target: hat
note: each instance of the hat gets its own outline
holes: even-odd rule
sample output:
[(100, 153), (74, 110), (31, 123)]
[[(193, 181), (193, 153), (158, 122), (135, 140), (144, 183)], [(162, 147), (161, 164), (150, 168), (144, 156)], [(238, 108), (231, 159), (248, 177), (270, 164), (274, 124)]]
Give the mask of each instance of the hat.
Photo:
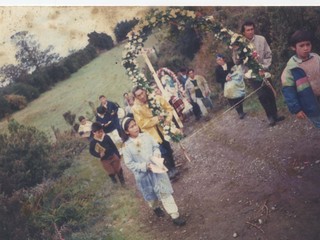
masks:
[(216, 55), (217, 60), (219, 58), (225, 59), (223, 58), (225, 58), (224, 55), (219, 53), (219, 54)]

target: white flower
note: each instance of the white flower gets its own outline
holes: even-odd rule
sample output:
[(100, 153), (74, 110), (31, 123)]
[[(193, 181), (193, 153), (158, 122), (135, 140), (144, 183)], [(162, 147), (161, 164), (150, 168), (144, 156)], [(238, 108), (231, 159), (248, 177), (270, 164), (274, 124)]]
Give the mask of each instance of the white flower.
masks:
[(172, 138), (168, 135), (164, 135), (164, 139), (167, 141), (170, 141), (171, 139)]
[(248, 51), (247, 48), (244, 48), (243, 51), (245, 53)]
[(171, 128), (167, 125), (162, 129), (169, 131), (170, 129)]

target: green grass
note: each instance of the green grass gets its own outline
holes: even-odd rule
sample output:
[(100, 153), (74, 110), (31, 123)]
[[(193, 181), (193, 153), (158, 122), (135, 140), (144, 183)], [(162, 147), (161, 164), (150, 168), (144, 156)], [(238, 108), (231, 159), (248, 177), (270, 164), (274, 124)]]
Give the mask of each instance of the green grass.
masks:
[[(63, 131), (71, 128), (64, 120), (63, 115), (65, 112), (70, 111), (78, 116), (83, 115), (87, 116), (93, 113), (88, 102), (93, 102), (97, 107), (99, 103), (98, 96), (104, 94), (109, 100), (117, 102), (122, 105), (122, 96), (124, 92), (128, 91), (132, 88), (132, 84), (129, 80), (121, 63), (121, 59), (123, 48), (124, 47), (120, 45), (102, 54), (87, 65), (82, 68), (68, 79), (55, 85), (53, 89), (42, 94), (39, 98), (28, 104), (26, 108), (10, 116), (22, 124), (34, 126), (40, 130), (45, 132), (49, 137), (53, 136), (52, 126)], [(68, 239), (133, 239), (152, 239), (147, 233), (139, 231), (141, 224), (138, 220), (139, 202), (135, 195), (135, 191), (131, 189), (114, 188), (107, 175), (101, 166), (99, 159), (92, 157), (89, 153), (87, 148), (76, 158), (73, 166), (66, 171), (61, 179), (76, 178), (77, 184), (71, 185), (67, 183), (65, 190), (82, 194), (80, 190), (89, 187), (90, 191), (96, 193), (94, 199), (88, 199), (88, 201), (94, 201), (99, 198), (99, 204), (103, 204), (106, 209), (102, 208), (93, 216), (89, 216), (85, 225), (87, 227), (80, 232), (74, 232)], [(4, 119), (0, 124), (0, 133), (6, 130), (7, 123)], [(155, 38), (151, 36), (146, 43), (148, 47), (148, 42), (154, 45)], [(74, 201), (76, 202), (79, 196), (75, 194)], [(61, 185), (57, 185), (56, 188), (61, 188)], [(62, 187), (61, 192), (65, 191)], [(143, 64), (140, 58), (140, 64)]]
[[(51, 90), (42, 94), (39, 98), (30, 103), (26, 108), (12, 115), (12, 118), (25, 125), (30, 125), (34, 126), (50, 135), (52, 134), (51, 125), (61, 130), (65, 130), (71, 127), (64, 121), (62, 114), (70, 110), (72, 113), (76, 113), (77, 117), (81, 115), (86, 115), (87, 112), (91, 113), (91, 109), (88, 104), (89, 100), (98, 106), (98, 96), (104, 94), (109, 100), (117, 102), (122, 106), (122, 96), (123, 92), (130, 90), (133, 85), (129, 80), (121, 63), (121, 59), (123, 47), (118, 46), (104, 53), (72, 75), (70, 79), (60, 82)], [(4, 128), (6, 122), (1, 122), (0, 127)]]

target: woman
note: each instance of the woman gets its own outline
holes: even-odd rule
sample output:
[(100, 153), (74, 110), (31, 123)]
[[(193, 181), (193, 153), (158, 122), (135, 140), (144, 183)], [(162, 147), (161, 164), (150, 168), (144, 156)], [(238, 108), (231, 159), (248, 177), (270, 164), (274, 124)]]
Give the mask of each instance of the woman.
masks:
[(159, 218), (165, 215), (158, 203), (161, 201), (165, 210), (171, 217), (174, 224), (180, 226), (185, 225), (186, 221), (180, 217), (177, 206), (172, 195), (173, 191), (169, 178), (166, 172), (167, 170), (163, 163), (163, 159), (160, 158), (161, 155), (158, 144), (148, 133), (140, 133), (140, 130), (134, 119), (127, 117), (122, 120), (122, 128), (125, 134), (124, 139), (123, 155), (125, 164), (134, 174), (138, 188), (141, 192), (145, 200)]

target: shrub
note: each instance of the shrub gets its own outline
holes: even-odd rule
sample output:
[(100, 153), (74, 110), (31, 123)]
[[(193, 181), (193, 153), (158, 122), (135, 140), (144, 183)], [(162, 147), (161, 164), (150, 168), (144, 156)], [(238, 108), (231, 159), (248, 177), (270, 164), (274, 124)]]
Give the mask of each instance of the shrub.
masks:
[(12, 108), (11, 110), (10, 105), (8, 101), (2, 96), (0, 96), (0, 118), (4, 118), (8, 113), (9, 115), (12, 111)]
[(15, 111), (18, 110), (20, 110), (26, 107), (27, 106), (27, 102), (25, 97), (24, 96), (11, 94), (12, 95), (5, 95), (4, 97), (10, 105), (10, 108)]
[(88, 40), (89, 44), (100, 50), (108, 50), (114, 47), (114, 45), (113, 41), (111, 37), (105, 33), (98, 33), (95, 31), (88, 34), (87, 35), (89, 39)]
[(24, 96), (27, 100), (28, 102), (39, 97), (40, 93), (39, 93), (38, 89), (37, 89), (29, 84), (23, 83), (16, 83), (18, 84), (13, 84), (9, 86), (4, 89), (3, 93), (8, 95), (12, 94)]
[(67, 79), (69, 76), (70, 78), (70, 73), (67, 67), (64, 66), (60, 64), (54, 64), (46, 68), (46, 71), (48, 75), (51, 79), (53, 83), (54, 83)]
[(126, 21), (121, 21), (119, 24), (118, 22), (115, 28), (114, 27), (114, 32), (116, 39), (116, 40), (118, 43), (126, 39), (126, 35), (131, 31), (131, 29), (140, 21), (138, 20), (134, 18), (134, 19), (129, 21), (125, 20)]
[(9, 194), (16, 190), (26, 187), (31, 187), (41, 182), (43, 178), (47, 175), (49, 168), (48, 156), (49, 156), (50, 145), (48, 140), (44, 133), (39, 131), (33, 127), (28, 127), (21, 125), (15, 121), (10, 121), (8, 126), (9, 134), (0, 134), (0, 143), (1, 147), (0, 152), (0, 176), (1, 182), (0, 191)]

